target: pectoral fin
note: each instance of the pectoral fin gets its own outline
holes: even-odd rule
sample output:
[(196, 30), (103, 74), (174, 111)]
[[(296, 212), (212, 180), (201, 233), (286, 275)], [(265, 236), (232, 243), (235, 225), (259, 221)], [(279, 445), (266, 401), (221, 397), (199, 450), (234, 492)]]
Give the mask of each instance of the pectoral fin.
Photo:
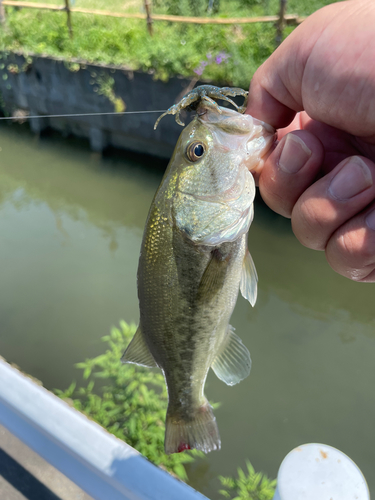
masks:
[(133, 338), (125, 351), (121, 360), (124, 363), (131, 363), (147, 367), (158, 367), (149, 349), (144, 340), (140, 326), (139, 326)]
[(233, 385), (241, 381), (249, 375), (251, 367), (250, 353), (239, 337), (234, 332), (234, 328), (229, 324), (227, 333), (211, 366), (217, 377), (228, 385)]
[(228, 265), (228, 261), (225, 255), (223, 255), (219, 249), (215, 249), (212, 253), (212, 256), (202, 276), (199, 286), (197, 294), (197, 298), (203, 300), (206, 298), (210, 298), (221, 290), (223, 286), (225, 278)]
[(240, 290), (243, 297), (249, 301), (252, 306), (254, 306), (257, 298), (257, 284), (258, 278), (254, 263), (247, 248), (243, 264), (240, 285)]

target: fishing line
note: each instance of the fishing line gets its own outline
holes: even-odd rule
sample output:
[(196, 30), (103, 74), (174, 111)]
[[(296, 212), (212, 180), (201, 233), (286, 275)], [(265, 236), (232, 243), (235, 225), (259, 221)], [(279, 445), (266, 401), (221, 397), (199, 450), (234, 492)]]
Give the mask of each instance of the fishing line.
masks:
[(25, 115), (5, 117), (0, 117), (0, 120), (15, 120), (13, 121), (30, 119), (47, 118), (52, 118), (75, 117), (92, 116), (115, 115), (142, 114), (151, 113), (162, 113), (167, 110), (152, 110), (150, 111), (136, 111), (114, 112), (108, 112), (86, 113), (60, 114), (50, 115), (34, 115), (36, 116)]

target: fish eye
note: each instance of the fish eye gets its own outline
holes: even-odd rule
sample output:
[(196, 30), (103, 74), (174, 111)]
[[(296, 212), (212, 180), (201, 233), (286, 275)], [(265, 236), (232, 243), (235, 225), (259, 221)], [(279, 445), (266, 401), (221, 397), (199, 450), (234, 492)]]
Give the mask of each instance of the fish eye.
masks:
[(206, 148), (205, 144), (201, 142), (197, 141), (194, 141), (188, 145), (186, 151), (186, 155), (189, 161), (194, 162), (195, 162), (201, 159), (205, 152)]

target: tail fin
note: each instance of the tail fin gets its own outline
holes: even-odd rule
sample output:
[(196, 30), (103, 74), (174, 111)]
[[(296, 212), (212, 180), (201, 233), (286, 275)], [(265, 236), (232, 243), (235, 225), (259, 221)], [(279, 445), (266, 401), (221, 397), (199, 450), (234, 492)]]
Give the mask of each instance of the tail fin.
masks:
[(190, 449), (197, 449), (207, 453), (211, 451), (220, 449), (221, 443), (218, 429), (212, 408), (207, 402), (197, 410), (192, 418), (185, 420), (180, 416), (176, 417), (168, 408), (166, 420), (165, 443), (165, 451), (167, 454), (176, 453)]

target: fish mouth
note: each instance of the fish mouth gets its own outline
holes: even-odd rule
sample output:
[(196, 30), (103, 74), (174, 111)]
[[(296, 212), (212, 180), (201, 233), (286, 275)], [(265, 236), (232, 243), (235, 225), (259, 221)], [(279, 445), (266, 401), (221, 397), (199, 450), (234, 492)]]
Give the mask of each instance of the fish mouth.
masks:
[[(275, 134), (275, 129), (270, 125), (248, 114), (239, 112), (229, 108), (219, 106), (219, 113), (209, 105), (208, 105), (202, 100), (197, 110), (197, 114), (200, 121), (205, 123), (206, 126), (211, 124), (231, 134), (245, 135), (251, 133), (254, 128), (261, 127), (263, 134), (271, 135)], [(254, 132), (257, 134), (258, 131)]]
[(236, 111), (229, 109), (220, 107), (221, 114), (203, 106), (199, 120), (208, 128), (215, 137), (217, 143), (221, 145), (224, 149), (237, 151), (241, 150), (245, 153), (244, 164), (250, 171), (259, 170), (263, 165), (264, 159), (274, 143), (276, 138), (276, 132), (274, 128), (266, 123), (251, 116), (246, 114), (241, 114)]

